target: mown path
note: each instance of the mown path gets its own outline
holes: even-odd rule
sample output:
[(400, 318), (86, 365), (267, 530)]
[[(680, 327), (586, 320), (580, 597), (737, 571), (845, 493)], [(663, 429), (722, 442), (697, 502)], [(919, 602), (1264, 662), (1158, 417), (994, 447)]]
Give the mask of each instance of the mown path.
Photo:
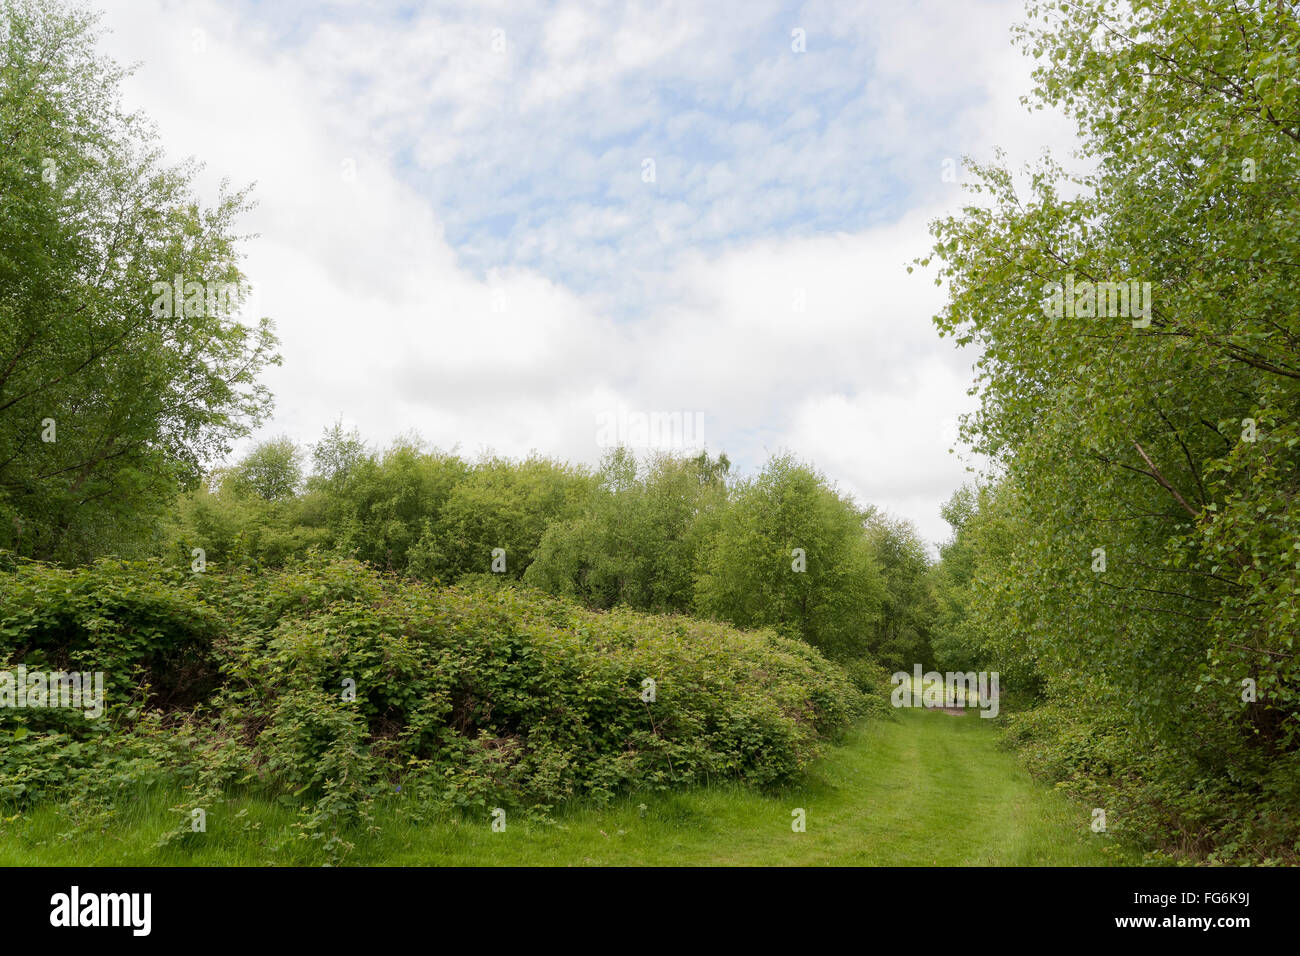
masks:
[[(509, 817), (504, 832), (491, 832), (487, 815), (415, 823), (381, 807), (374, 817), (380, 832), (358, 836), (346, 863), (400, 865), (1115, 865), (1127, 860), (1108, 837), (1089, 832), (1089, 811), (1032, 779), (1013, 754), (998, 748), (999, 731), (974, 711), (962, 716), (903, 709), (894, 721), (870, 721), (853, 730), (841, 746), (830, 748), (805, 781), (778, 794), (761, 795), (736, 786), (714, 786), (681, 793), (633, 797), (604, 808), (578, 807), (561, 814), (553, 825)], [(68, 820), (53, 808), (44, 808), (0, 828), (0, 864), (258, 865), (311, 862), (303, 842), (273, 836), (289, 832), (293, 814), (266, 801), (237, 797), (209, 817), (209, 832), (185, 846), (153, 847), (169, 820), (167, 795), (159, 795), (87, 842), (57, 837)], [(795, 807), (806, 812), (806, 832), (796, 833), (790, 828)], [(239, 827), (222, 825), (244, 808)]]
[[(905, 709), (896, 721), (874, 721), (855, 730), (842, 746), (831, 749), (806, 784), (776, 796), (761, 796), (736, 788), (713, 788), (649, 800), (644, 818), (631, 800), (612, 809), (573, 812), (563, 819), (563, 832), (524, 826), (497, 835), (462, 826), (423, 835), (411, 833), (412, 844), (393, 862), (617, 864), (872, 865), (1113, 865), (1123, 862), (1106, 836), (1091, 833), (1089, 811), (1032, 779), (1013, 754), (998, 748), (998, 731), (974, 711), (959, 717)], [(806, 832), (791, 832), (792, 809), (806, 810)]]

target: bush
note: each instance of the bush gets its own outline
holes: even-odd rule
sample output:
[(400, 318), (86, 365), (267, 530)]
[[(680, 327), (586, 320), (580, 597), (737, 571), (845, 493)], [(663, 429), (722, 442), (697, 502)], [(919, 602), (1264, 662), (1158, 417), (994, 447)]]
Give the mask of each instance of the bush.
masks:
[(398, 786), (445, 806), (546, 808), (579, 794), (601, 799), (635, 789), (662, 789), (729, 777), (763, 787), (789, 780), (835, 734), (870, 705), (841, 669), (802, 642), (713, 622), (619, 610), (599, 613), (534, 591), (483, 581), (446, 589), (383, 575), (355, 561), (313, 558), (296, 570), (191, 575), (152, 564), (102, 563), (74, 572), (28, 563), (0, 579), (0, 652), (11, 665), (110, 671), (107, 713), (101, 721), (54, 709), (0, 711), (6, 786), (0, 798), (21, 802), (56, 793), (109, 802), (133, 782), (176, 781), (194, 793), (194, 805), (212, 806), (233, 783), (254, 782), (302, 809), (301, 830), (337, 855), (347, 850), (340, 829), (365, 815), (371, 799)]
[[(1300, 825), (1291, 809), (1297, 804), (1300, 763), (1291, 755), (1283, 755), (1265, 773), (1257, 768), (1238, 768), (1213, 781), (1198, 779), (1200, 769), (1190, 764), (1175, 748), (1149, 742), (1135, 735), (1123, 712), (1114, 706), (1050, 702), (1006, 717), (1008, 742), (1022, 749), (1031, 770), (1092, 806), (1106, 809), (1108, 831), (1148, 851), (1151, 862), (1205, 862), (1232, 865), (1294, 865), (1300, 861)], [(1263, 785), (1253, 782), (1262, 775)]]

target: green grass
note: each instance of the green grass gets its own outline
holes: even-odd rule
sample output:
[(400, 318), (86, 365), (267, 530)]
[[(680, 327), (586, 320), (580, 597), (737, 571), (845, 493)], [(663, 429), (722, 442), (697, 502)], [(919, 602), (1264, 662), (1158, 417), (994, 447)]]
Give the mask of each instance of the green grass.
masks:
[[(348, 865), (1116, 865), (1134, 858), (1106, 836), (1090, 832), (1088, 811), (1032, 779), (1013, 754), (998, 748), (998, 731), (974, 712), (962, 716), (903, 709), (897, 721), (875, 721), (858, 726), (797, 784), (775, 794), (759, 794), (730, 784), (677, 793), (634, 795), (604, 807), (578, 804), (556, 814), (552, 824), (508, 816), (504, 833), (491, 832), (487, 811), (473, 816), (450, 814), (417, 823), (398, 812), (399, 795), (375, 813), (376, 833), (354, 832)], [(176, 818), (167, 808), (181, 799), (176, 793), (150, 792), (123, 807), (109, 820), (71, 820), (67, 807), (45, 806), (0, 822), (0, 865), (297, 865), (321, 862), (314, 843), (296, 837), (293, 812), (254, 795), (237, 796), (208, 814), (207, 831), (157, 850), (153, 845)], [(806, 810), (807, 832), (791, 832), (792, 809)]]

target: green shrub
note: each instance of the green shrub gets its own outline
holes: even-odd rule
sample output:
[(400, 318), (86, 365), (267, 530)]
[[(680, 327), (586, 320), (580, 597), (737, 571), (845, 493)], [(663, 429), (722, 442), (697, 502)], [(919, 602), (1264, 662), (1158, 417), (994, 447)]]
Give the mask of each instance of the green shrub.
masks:
[(1233, 865), (1294, 865), (1300, 861), (1300, 822), (1291, 811), (1300, 796), (1300, 762), (1292, 755), (1280, 755), (1268, 768), (1236, 767), (1217, 779), (1205, 780), (1200, 767), (1188, 763), (1176, 748), (1152, 742), (1136, 735), (1121, 709), (1092, 703), (1070, 704), (1057, 701), (1008, 715), (1005, 722), (1008, 743), (1020, 748), (1032, 771), (1092, 806), (1106, 809), (1107, 831), (1149, 851), (1150, 861), (1184, 863), (1197, 861)]
[(487, 579), (445, 589), (381, 574), (356, 561), (311, 557), (301, 568), (190, 574), (151, 564), (104, 562), (73, 572), (25, 562), (0, 577), (0, 652), (7, 664), (103, 671), (109, 674), (106, 715), (97, 721), (69, 711), (6, 709), (0, 713), (2, 800), (17, 804), (52, 795), (82, 801), (91, 813), (107, 812), (132, 786), (179, 782), (190, 794), (171, 839), (186, 837), (189, 809), (217, 805), (232, 786), (256, 784), (301, 809), (300, 832), (336, 859), (348, 851), (344, 828), (366, 819), (371, 800), (398, 787), (435, 805), (481, 808), (508, 805), (541, 812), (577, 794), (601, 799), (634, 789), (664, 789), (730, 777), (763, 787), (789, 780), (843, 727), (871, 706), (842, 670), (804, 642), (680, 616), (588, 611), (561, 599)]

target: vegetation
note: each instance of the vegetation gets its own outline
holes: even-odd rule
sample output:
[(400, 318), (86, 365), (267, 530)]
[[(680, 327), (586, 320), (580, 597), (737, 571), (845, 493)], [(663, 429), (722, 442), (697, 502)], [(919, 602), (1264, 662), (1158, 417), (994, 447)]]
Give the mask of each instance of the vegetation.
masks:
[[(351, 449), (346, 473), (315, 473), (303, 480), (298, 464), (307, 455), (278, 438), (258, 446), (235, 466), (181, 497), (158, 533), (155, 549), (186, 568), (198, 548), (210, 567), (284, 567), (318, 547), (421, 580), (449, 584), (482, 575), (535, 587), (600, 610), (623, 606), (658, 613), (691, 614), (802, 639), (838, 661), (872, 659), (899, 666), (930, 662), (928, 606), (931, 559), (913, 526), (857, 505), (837, 492), (818, 472), (788, 455), (776, 456), (752, 479), (730, 479), (727, 457), (656, 455), (640, 462), (624, 447), (609, 452), (597, 473), (537, 458), (519, 462), (490, 458), (471, 463), (408, 439), (379, 454), (335, 425), (312, 450), (313, 461), (334, 461), (340, 443)], [(260, 494), (250, 474), (267, 487), (299, 489), (296, 493)]]
[[(942, 332), (979, 347), (981, 407), (966, 423), (966, 437), (999, 465), (994, 484), (953, 502), (957, 539), (944, 554), (944, 650), (1014, 674), (1023, 686), (1041, 686), (1041, 707), (1015, 721), (1016, 737), (1032, 747), (1036, 763), (1108, 809), (1111, 825), (1169, 853), (1229, 861), (1298, 862), (1300, 851), (1300, 674), (1296, 658), (1300, 464), (1300, 355), (1297, 351), (1300, 89), (1296, 83), (1300, 30), (1293, 5), (1087, 0), (1030, 7), (1037, 20), (1021, 37), (1043, 60), (1037, 73), (1039, 102), (1061, 106), (1077, 117), (1094, 172), (1071, 178), (1050, 162), (1033, 171), (1027, 196), (1005, 166), (977, 167), (977, 190), (987, 200), (935, 225), (937, 256), (952, 299), (937, 321)], [(1092, 310), (1096, 282), (1150, 282), (1143, 310)], [(1043, 305), (1075, 282), (1074, 314)]]
[[(545, 821), (508, 814), (504, 830), (493, 832), (485, 811), (432, 808), (393, 788), (375, 801), (370, 825), (347, 831), (355, 846), (346, 861), (361, 865), (552, 866), (759, 866), (1114, 866), (1136, 860), (1113, 836), (1088, 831), (1086, 811), (1034, 782), (1015, 757), (1001, 748), (991, 720), (904, 711), (898, 720), (875, 721), (856, 727), (795, 783), (762, 793), (734, 782), (622, 797), (597, 805), (583, 799), (572, 802)], [(70, 831), (66, 807), (51, 803), (0, 823), (0, 865), (207, 866), (311, 865), (323, 856), (319, 843), (299, 837), (296, 814), (252, 788), (241, 788), (211, 817), (204, 838), (159, 844), (158, 837), (175, 825), (171, 808), (186, 797), (180, 791), (158, 786), (122, 801), (107, 832), (88, 814)], [(806, 810), (807, 832), (792, 831), (793, 810)]]
[(270, 393), (256, 379), (268, 364), (279, 362), (269, 321), (249, 327), (234, 318), (248, 291), (239, 267), (234, 221), (249, 204), (247, 191), (223, 189), (215, 205), (205, 207), (191, 189), (194, 165), (162, 166), (156, 136), (142, 117), (122, 112), (117, 91), (124, 72), (96, 53), (93, 19), (83, 12), (26, 0), (5, 0), (0, 9), (0, 218), (0, 547), (49, 559), (80, 561), (118, 549), (151, 524), (181, 482), (195, 482), (204, 463), (229, 452), (231, 440), (246, 434), (269, 411)]
[(320, 559), (294, 571), (191, 575), (157, 565), (104, 560), (76, 572), (25, 562), (0, 580), (0, 661), (32, 671), (103, 670), (108, 677), (105, 714), (97, 720), (66, 708), (5, 708), (0, 799), (20, 807), (49, 798), (74, 800), (86, 812), (112, 814), (115, 800), (139, 787), (174, 786), (188, 792), (178, 835), (189, 833), (191, 808), (212, 812), (230, 785), (256, 782), (303, 814), (299, 825), (333, 854), (346, 851), (340, 831), (365, 817), (372, 799), (398, 785), (433, 807), (518, 807), (541, 812), (577, 794), (607, 800), (616, 793), (735, 778), (763, 787), (790, 780), (827, 740), (868, 707), (844, 673), (800, 641), (679, 617), (653, 617), (626, 610), (595, 614), (560, 600), (503, 586), (440, 589), (379, 574), (355, 562)]
[[(54, 0), (0, 0), (0, 495), (0, 821), (56, 858), (63, 843), (117, 821), (123, 835), (102, 860), (243, 862), (586, 859), (705, 862), (726, 842), (725, 862), (1133, 862), (1112, 835), (1156, 862), (1300, 863), (1300, 352), (1300, 84), (1300, 30), (1294, 2), (1108, 0), (1032, 3), (1019, 40), (1039, 58), (1036, 101), (1076, 116), (1091, 170), (1074, 176), (1048, 158), (1019, 178), (1001, 158), (973, 169), (972, 203), (934, 224), (936, 281), (948, 287), (938, 331), (976, 349), (978, 405), (963, 435), (992, 467), (943, 508), (954, 533), (934, 558), (911, 524), (847, 496), (812, 465), (784, 451), (745, 476), (722, 454), (648, 456), (616, 448), (595, 468), (540, 457), (467, 459), (408, 436), (381, 450), (336, 422), (309, 448), (275, 436), (226, 466), (233, 445), (264, 421), (272, 401), (259, 375), (278, 359), (270, 320), (245, 317), (237, 222), (252, 194), (224, 186), (211, 206), (194, 193), (194, 165), (165, 166), (151, 127), (118, 104), (122, 71), (96, 53), (95, 18)], [(919, 713), (888, 720), (889, 672), (914, 668), (1000, 673), (1007, 738), (1036, 772), (1106, 816), (1109, 836), (1083, 836), (1079, 806), (1030, 786), (983, 721)], [(102, 718), (69, 708), (9, 706), (16, 671), (104, 675)], [(777, 841), (795, 792), (816, 800), (828, 830), (797, 847)], [(499, 809), (521, 825), (489, 850), (481, 821)], [(193, 820), (212, 812), (219, 840), (199, 842)], [(959, 849), (952, 842), (978, 819), (987, 837)]]

